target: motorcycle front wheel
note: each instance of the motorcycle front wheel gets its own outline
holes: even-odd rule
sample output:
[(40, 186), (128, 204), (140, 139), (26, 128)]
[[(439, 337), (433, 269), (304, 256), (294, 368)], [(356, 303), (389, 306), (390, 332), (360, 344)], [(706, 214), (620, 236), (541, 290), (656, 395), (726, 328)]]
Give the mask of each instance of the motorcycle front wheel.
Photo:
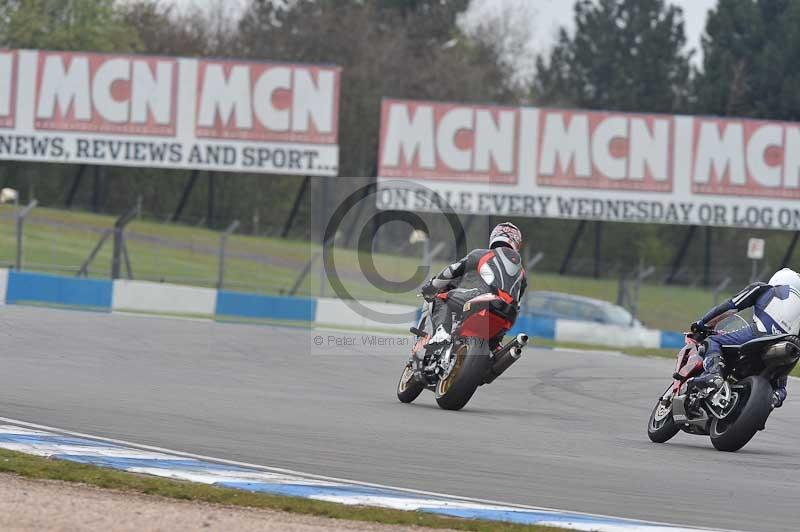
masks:
[(460, 410), (466, 405), (481, 383), (489, 368), (490, 362), (489, 350), (485, 341), (479, 338), (466, 338), (454, 347), (455, 351), (453, 355), (455, 359), (452, 368), (445, 377), (438, 381), (435, 392), (436, 401), (440, 408), (447, 410)]
[(723, 419), (713, 419), (710, 429), (710, 435), (713, 446), (720, 451), (733, 452), (737, 451), (747, 444), (758, 431), (764, 428), (767, 419), (771, 412), (772, 387), (768, 380), (760, 376), (751, 376), (731, 385), (731, 391), (736, 394), (733, 406)]
[(412, 403), (420, 394), (424, 390), (424, 386), (415, 379), (412, 364), (410, 361), (405, 367), (397, 386), (397, 396), (400, 401), (404, 403)]
[(660, 398), (651, 414), (648, 425), (648, 435), (651, 441), (657, 443), (665, 443), (673, 437), (680, 431), (680, 427), (674, 420), (672, 413), (672, 404), (664, 405)]

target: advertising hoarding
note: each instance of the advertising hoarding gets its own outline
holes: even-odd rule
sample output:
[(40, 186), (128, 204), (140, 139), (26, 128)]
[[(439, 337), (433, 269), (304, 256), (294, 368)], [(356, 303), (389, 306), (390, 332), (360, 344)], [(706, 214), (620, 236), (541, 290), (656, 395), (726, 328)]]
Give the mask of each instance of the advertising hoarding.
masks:
[(691, 116), (622, 113), (392, 100), (383, 101), (378, 178), (378, 206), (383, 209), (437, 211), (445, 204), (459, 213), (594, 220), (800, 230), (800, 124), (793, 123)]
[(242, 61), (24, 50), (0, 50), (0, 160), (53, 162), (306, 175), (336, 175), (338, 171), (338, 117), (340, 69), (335, 67)]

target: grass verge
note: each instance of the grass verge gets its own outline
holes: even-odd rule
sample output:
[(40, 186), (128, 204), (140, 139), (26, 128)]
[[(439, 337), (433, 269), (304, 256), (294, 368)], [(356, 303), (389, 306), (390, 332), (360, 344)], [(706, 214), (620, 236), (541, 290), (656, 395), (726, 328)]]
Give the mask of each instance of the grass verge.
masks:
[(404, 511), (345, 505), (299, 498), (269, 495), (129, 473), (93, 466), (29, 455), (22, 453), (0, 449), (0, 472), (10, 473), (33, 479), (44, 479), (83, 483), (102, 488), (174, 499), (312, 515), (321, 517), (406, 526), (413, 526), (483, 532), (500, 531), (558, 532), (564, 530), (550, 527), (528, 526), (486, 521), (478, 521), (441, 517), (421, 512)]

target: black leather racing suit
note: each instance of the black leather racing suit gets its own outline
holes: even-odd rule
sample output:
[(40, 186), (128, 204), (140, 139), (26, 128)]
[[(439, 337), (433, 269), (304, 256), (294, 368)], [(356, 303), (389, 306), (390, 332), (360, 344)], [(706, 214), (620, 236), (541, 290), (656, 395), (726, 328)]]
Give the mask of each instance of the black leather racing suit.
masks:
[[(492, 249), (475, 249), (460, 260), (446, 267), (421, 288), (423, 295), (429, 299), (437, 293), (448, 292), (450, 297), (459, 296), (465, 300), (485, 293), (497, 293), (501, 290), (510, 295), (515, 303), (519, 303), (527, 287), (526, 275), (519, 253), (508, 247), (503, 246)], [(434, 333), (441, 324), (449, 334), (452, 329), (452, 313), (445, 302), (439, 299), (434, 299), (431, 315)], [(502, 337), (493, 339), (490, 343), (492, 350), (503, 339)]]

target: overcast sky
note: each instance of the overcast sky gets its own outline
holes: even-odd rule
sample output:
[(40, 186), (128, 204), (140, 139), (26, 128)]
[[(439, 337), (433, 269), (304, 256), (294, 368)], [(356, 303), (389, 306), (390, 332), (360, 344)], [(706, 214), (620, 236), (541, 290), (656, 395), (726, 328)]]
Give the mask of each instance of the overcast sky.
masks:
[[(572, 28), (572, 14), (574, 2), (570, 0), (473, 0), (473, 10), (479, 11), (488, 10), (497, 10), (506, 5), (522, 5), (527, 4), (532, 7), (535, 15), (532, 20), (534, 40), (531, 47), (539, 53), (547, 50), (553, 43), (558, 28), (563, 25)], [(700, 37), (704, 28), (708, 10), (716, 5), (717, 0), (668, 0), (683, 9), (689, 46), (699, 50)], [(204, 7), (214, 4), (220, 0), (164, 0), (167, 2), (171, 1), (183, 7), (194, 5)], [(236, 4), (243, 5), (246, 0), (227, 0), (225, 4)]]

